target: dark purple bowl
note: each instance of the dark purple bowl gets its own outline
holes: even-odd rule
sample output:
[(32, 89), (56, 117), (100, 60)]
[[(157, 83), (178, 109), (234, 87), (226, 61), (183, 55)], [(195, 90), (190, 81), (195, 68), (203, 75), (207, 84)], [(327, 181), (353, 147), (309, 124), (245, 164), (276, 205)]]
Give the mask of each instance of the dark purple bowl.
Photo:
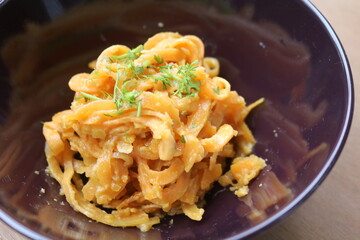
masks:
[[(251, 236), (270, 226), (286, 216), (307, 199), (325, 178), (335, 163), (345, 143), (351, 122), (354, 100), (350, 68), (343, 49), (332, 28), (314, 6), (306, 0), (182, 1), (114, 1), (54, 0), (9, 0), (2, 3), (0, 11), (0, 47), (1, 51), (0, 74), (0, 118), (1, 122), (0, 141), (0, 218), (16, 230), (33, 239), (116, 239), (120, 238), (173, 239), (239, 239)], [(166, 218), (149, 232), (143, 233), (134, 228), (115, 228), (91, 221), (73, 210), (59, 193), (59, 186), (45, 171), (44, 141), (41, 122), (49, 120), (55, 112), (68, 108), (73, 95), (66, 85), (71, 75), (87, 70), (87, 63), (92, 60), (107, 46), (118, 43), (134, 47), (159, 31), (177, 31), (183, 34), (195, 34), (205, 41), (207, 55), (219, 58), (221, 62), (221, 75), (229, 80), (233, 87), (250, 102), (262, 97), (266, 97), (266, 102), (254, 110), (247, 120), (257, 140), (254, 152), (267, 160), (268, 166), (257, 179), (251, 182), (249, 196), (239, 200), (232, 192), (217, 185), (206, 196), (205, 214), (201, 222), (194, 222), (181, 215)]]

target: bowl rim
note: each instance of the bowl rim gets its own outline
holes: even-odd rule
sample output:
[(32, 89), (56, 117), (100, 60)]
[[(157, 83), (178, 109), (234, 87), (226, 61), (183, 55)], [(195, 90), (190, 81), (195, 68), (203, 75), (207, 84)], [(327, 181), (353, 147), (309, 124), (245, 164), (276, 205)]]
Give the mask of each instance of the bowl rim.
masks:
[(18, 221), (13, 218), (7, 213), (2, 209), (0, 209), (0, 220), (1, 220), (6, 224), (19, 233), (31, 239), (44, 240), (50, 240), (50, 238), (47, 238), (42, 235), (41, 234), (34, 231), (22, 224)]
[(347, 102), (343, 117), (343, 122), (341, 130), (339, 134), (338, 140), (328, 158), (329, 159), (321, 170), (310, 184), (295, 198), (281, 210), (259, 224), (243, 232), (227, 238), (229, 240), (242, 239), (255, 236), (262, 233), (269, 228), (290, 215), (308, 199), (322, 183), (333, 168), (339, 157), (347, 140), (351, 126), (353, 117), (355, 96), (354, 95), (354, 87), (353, 78), (349, 61), (344, 48), (334, 29), (325, 17), (315, 6), (310, 0), (299, 0), (300, 4), (304, 4), (307, 9), (318, 19), (329, 35), (332, 42), (335, 46), (342, 63), (344, 71), (346, 84)]
[[(329, 22), (310, 0), (299, 0), (300, 4), (302, 4), (318, 19), (329, 35), (338, 52), (339, 57), (341, 58), (346, 80), (347, 102), (346, 108), (344, 112), (343, 124), (339, 135), (338, 140), (331, 153), (329, 159), (313, 181), (295, 198), (291, 202), (278, 212), (273, 215), (269, 218), (255, 226), (231, 237), (227, 238), (229, 240), (243, 239), (257, 235), (289, 216), (314, 193), (325, 179), (337, 161), (342, 151), (347, 139), (351, 127), (354, 108), (354, 87), (350, 64), (342, 43)], [(45, 240), (49, 240), (49, 238), (45, 237), (39, 233), (32, 230), (10, 216), (5, 210), (0, 208), (0, 220), (21, 234), (32, 239)], [(0, 7), (2, 7), (10, 0), (0, 0)]]

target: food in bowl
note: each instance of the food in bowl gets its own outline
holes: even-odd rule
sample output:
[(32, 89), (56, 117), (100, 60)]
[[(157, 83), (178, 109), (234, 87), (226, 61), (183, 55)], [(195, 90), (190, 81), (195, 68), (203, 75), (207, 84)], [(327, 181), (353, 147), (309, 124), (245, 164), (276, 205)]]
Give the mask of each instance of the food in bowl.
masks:
[[(219, 181), (223, 186), (231, 185), (231, 189), (240, 197), (247, 195), (249, 182), (267, 165), (264, 160), (250, 153), (256, 141), (244, 120), (253, 108), (262, 103), (263, 99), (247, 106), (244, 99), (231, 89), (229, 82), (219, 76), (219, 63), (216, 58), (204, 57), (204, 44), (198, 37), (191, 35), (184, 36), (173, 32), (163, 32), (150, 37), (145, 44), (132, 49), (122, 45), (114, 45), (105, 49), (96, 60), (90, 64), (95, 69), (90, 73), (80, 73), (73, 76), (69, 82), (70, 89), (76, 93), (69, 109), (55, 114), (50, 122), (45, 122), (43, 132), (46, 139), (46, 153), (49, 173), (61, 184), (61, 192), (73, 208), (94, 220), (113, 226), (135, 226), (146, 232), (155, 224), (160, 223), (160, 217), (165, 213), (171, 215), (183, 213), (191, 219), (198, 221), (202, 219), (205, 193), (210, 189), (215, 181)], [(230, 169), (223, 175), (226, 166), (227, 158), (233, 158)]]
[[(329, 172), (337, 157), (345, 140), (352, 110), (351, 79), (347, 73), (348, 67), (343, 51), (330, 27), (311, 4), (305, 1), (274, 0), (270, 1), (170, 1), (70, 1), (33, 1), (11, 0), (0, 10), (1, 38), (1, 72), (5, 78), (1, 78), (1, 108), (3, 124), (0, 132), (1, 164), (0, 198), (1, 218), (17, 230), (33, 239), (123, 239), (131, 238), (174, 239), (236, 239), (253, 235), (287, 215), (309, 196)], [(257, 141), (252, 152), (267, 160), (267, 165), (249, 185), (249, 194), (240, 199), (230, 191), (216, 183), (205, 197), (206, 203), (202, 221), (193, 221), (184, 215), (166, 216), (148, 232), (144, 233), (135, 228), (116, 228), (96, 222), (73, 210), (64, 197), (59, 194), (59, 184), (44, 171), (47, 164), (44, 152), (44, 140), (41, 121), (50, 120), (53, 114), (68, 108), (75, 95), (66, 84), (74, 74), (89, 71), (87, 64), (96, 58), (107, 46), (120, 43), (134, 48), (153, 35), (163, 30), (199, 36), (204, 42), (207, 55), (217, 57), (221, 66), (221, 75), (231, 83), (231, 87), (249, 102), (265, 97), (266, 101), (251, 112), (247, 119), (247, 123)], [(50, 8), (49, 2), (60, 4), (66, 12), (63, 16), (59, 8)], [(46, 4), (46, 8), (35, 8), (35, 3)], [(73, 9), (68, 9), (75, 2), (81, 5)], [(219, 6), (218, 3), (228, 3), (230, 8)]]

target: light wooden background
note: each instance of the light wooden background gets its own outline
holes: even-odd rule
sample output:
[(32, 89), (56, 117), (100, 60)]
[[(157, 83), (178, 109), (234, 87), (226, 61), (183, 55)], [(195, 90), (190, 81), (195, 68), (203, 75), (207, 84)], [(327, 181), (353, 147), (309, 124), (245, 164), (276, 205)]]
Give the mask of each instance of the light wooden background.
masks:
[[(360, 117), (358, 109), (360, 102), (359, 97), (355, 105), (355, 110), (352, 127), (349, 137), (341, 156), (337, 163), (328, 177), (320, 187), (307, 201), (290, 216), (261, 235), (254, 238), (253, 240), (336, 240), (340, 239), (349, 240), (355, 240), (360, 239), (360, 159), (358, 158), (360, 155)], [(352, 69), (356, 93), (360, 91), (360, 0), (311, 0), (329, 21), (337, 33), (346, 50)], [(14, 239), (19, 240), (23, 240), (27, 239), (0, 221), (0, 239), (9, 240)]]

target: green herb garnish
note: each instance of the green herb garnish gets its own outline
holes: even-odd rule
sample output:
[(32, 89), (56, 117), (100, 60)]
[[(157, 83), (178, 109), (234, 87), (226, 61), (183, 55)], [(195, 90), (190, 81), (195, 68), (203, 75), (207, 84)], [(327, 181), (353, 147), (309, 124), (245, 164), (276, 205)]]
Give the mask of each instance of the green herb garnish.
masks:
[(155, 60), (158, 64), (162, 64), (164, 61), (164, 59), (162, 57), (155, 55), (153, 56)]
[(117, 56), (115, 55), (110, 58), (117, 60), (123, 60), (124, 62), (128, 62), (132, 61), (136, 59), (141, 56), (141, 52), (143, 49), (143, 45), (139, 45), (139, 46), (133, 49), (126, 53), (119, 56)]
[(142, 106), (141, 101), (138, 101), (137, 106), (137, 115), (135, 116), (140, 117), (141, 116)]
[(141, 101), (136, 98), (140, 95), (140, 92), (133, 90), (131, 91), (127, 89), (128, 86), (131, 80), (129, 79), (123, 82), (121, 87), (119, 87), (120, 76), (118, 73), (116, 76), (116, 82), (115, 82), (113, 98), (118, 111), (123, 111), (124, 106), (129, 107), (137, 107), (138, 111), (137, 115), (141, 114), (141, 106), (140, 102)]
[(104, 100), (98, 97), (84, 92), (80, 92), (84, 97), (86, 100)]
[(180, 113), (181, 115), (185, 116), (189, 113), (185, 110), (182, 110)]
[(182, 135), (180, 141), (185, 144), (186, 143), (186, 139), (184, 135)]
[(125, 69), (125, 71), (129, 73), (130, 77), (130, 79), (140, 79), (144, 76), (141, 75), (144, 73), (144, 68), (141, 64), (141, 66), (135, 66), (134, 62), (130, 62)]
[(173, 75), (167, 71), (163, 69), (162, 69), (161, 73), (158, 74), (153, 76), (153, 77), (155, 80), (155, 82), (160, 81), (162, 82), (163, 86), (164, 91), (166, 88), (167, 90), (167, 86), (171, 86), (170, 80), (173, 78)]
[(180, 66), (177, 73), (181, 75), (182, 77), (177, 79), (177, 85), (178, 89), (175, 91), (174, 95), (178, 96), (179, 97), (188, 97), (196, 95), (199, 92), (200, 88), (200, 83), (199, 81), (195, 81), (196, 76), (194, 72), (198, 66), (197, 67), (198, 62), (196, 59), (194, 62), (190, 64), (186, 64), (182, 66)]
[(217, 87), (212, 89), (218, 96), (220, 93), (220, 89), (218, 85)]
[[(195, 96), (200, 90), (200, 81), (196, 81), (196, 76), (195, 72), (198, 66), (198, 60), (181, 66), (178, 66), (173, 63), (164, 63), (164, 59), (162, 57), (155, 55), (153, 57), (156, 62), (161, 66), (152, 65), (152, 60), (145, 61), (140, 64), (136, 64), (134, 61), (140, 57), (144, 48), (142, 44), (124, 54), (118, 56), (114, 55), (106, 59), (109, 64), (107, 68), (116, 74), (113, 94), (103, 94), (106, 99), (112, 98), (117, 108), (117, 113), (122, 113), (125, 108), (137, 108), (136, 116), (141, 116), (142, 104), (138, 98), (142, 92), (137, 91), (136, 88), (138, 81), (148, 78), (152, 78), (156, 82), (161, 81), (164, 90), (174, 85), (176, 89), (172, 94), (181, 98)], [(101, 98), (81, 92), (85, 99), (97, 100), (101, 100)], [(149, 76), (145, 70), (151, 68), (157, 71), (157, 73)], [(108, 116), (114, 116), (110, 114), (103, 115)]]
[(200, 82), (195, 80), (196, 76), (194, 72), (198, 66), (197, 67), (198, 62), (197, 60), (192, 63), (183, 65), (178, 67), (178, 71), (174, 74), (171, 70), (174, 68), (174, 64), (167, 64), (164, 66), (158, 66), (160, 67), (152, 66), (156, 68), (161, 72), (154, 76), (155, 81), (161, 81), (165, 90), (168, 86), (172, 86), (173, 81), (177, 86), (177, 90), (173, 94), (181, 98), (195, 96), (199, 92), (200, 88)]

